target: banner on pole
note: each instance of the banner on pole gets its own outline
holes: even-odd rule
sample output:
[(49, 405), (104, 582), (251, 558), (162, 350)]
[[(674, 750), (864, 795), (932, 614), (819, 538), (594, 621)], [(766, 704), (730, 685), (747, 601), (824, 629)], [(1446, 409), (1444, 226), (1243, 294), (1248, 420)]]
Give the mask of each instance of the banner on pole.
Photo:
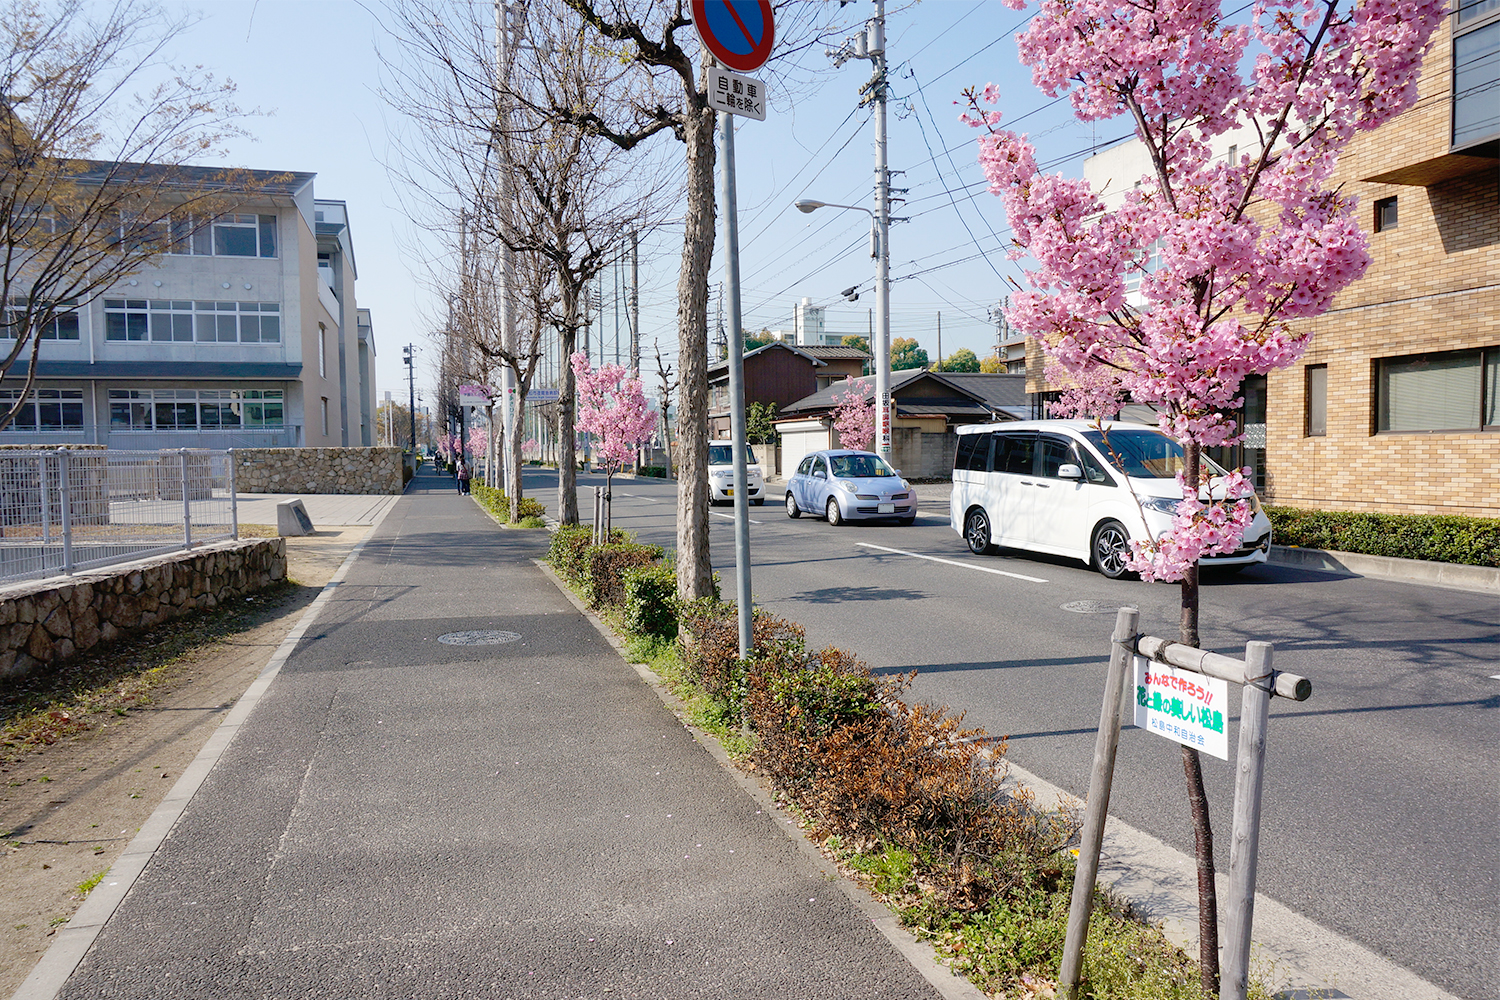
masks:
[(1228, 760), (1228, 747), (1224, 712), (1227, 705), (1227, 683), (1223, 680), (1157, 663), (1142, 656), (1135, 656), (1134, 661), (1136, 700), (1134, 724), (1167, 739), (1202, 750), (1221, 759)]

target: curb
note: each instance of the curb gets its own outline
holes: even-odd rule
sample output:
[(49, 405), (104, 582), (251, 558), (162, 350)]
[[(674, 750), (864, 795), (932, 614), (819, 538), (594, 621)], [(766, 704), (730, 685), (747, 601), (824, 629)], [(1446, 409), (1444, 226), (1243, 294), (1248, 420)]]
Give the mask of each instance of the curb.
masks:
[(304, 637), (394, 505), (391, 505), (376, 518), (365, 537), (353, 549), (277, 648), (264, 668), (240, 697), (181, 776), (67, 924), (59, 928), (54, 944), (43, 954), (11, 1000), (54, 1000), (177, 822), (192, 799), (295, 648)]
[(1365, 577), (1481, 592), (1500, 593), (1500, 568), (1496, 568), (1323, 550), (1272, 544), (1268, 558), (1269, 563), (1344, 576)]
[[(839, 888), (847, 899), (945, 1000), (984, 1000), (985, 994), (967, 980), (956, 975), (937, 960), (935, 951), (902, 927), (896, 914), (869, 894), (864, 888), (850, 880), (805, 837), (795, 818), (776, 804), (772, 796), (756, 781), (744, 773), (734, 764), (716, 738), (683, 721), (685, 728), (772, 821), (774, 826), (796, 845), (799, 851), (824, 879)], [(631, 662), (624, 645), (607, 625), (587, 608), (544, 561), (532, 561), (573, 606), (588, 619), (599, 633), (656, 694), (668, 709), (677, 715), (680, 702), (667, 688), (661, 678), (644, 664)]]

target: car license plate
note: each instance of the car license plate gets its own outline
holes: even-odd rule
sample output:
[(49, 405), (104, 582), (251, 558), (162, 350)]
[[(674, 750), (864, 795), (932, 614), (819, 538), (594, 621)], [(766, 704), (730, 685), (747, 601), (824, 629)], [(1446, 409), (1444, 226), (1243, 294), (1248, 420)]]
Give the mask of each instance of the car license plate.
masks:
[(893, 514), (895, 511), (895, 507), (894, 503), (882, 503), (878, 505), (878, 513), (883, 514)]

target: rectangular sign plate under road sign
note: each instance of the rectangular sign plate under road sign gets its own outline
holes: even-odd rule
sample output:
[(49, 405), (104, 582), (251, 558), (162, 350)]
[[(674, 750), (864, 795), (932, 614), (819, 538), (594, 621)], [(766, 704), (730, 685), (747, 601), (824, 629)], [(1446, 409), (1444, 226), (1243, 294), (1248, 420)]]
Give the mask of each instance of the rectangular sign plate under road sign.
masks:
[(719, 66), (712, 66), (708, 68), (709, 101), (714, 110), (752, 118), (762, 121), (766, 120), (765, 105), (765, 87), (761, 80), (734, 73)]

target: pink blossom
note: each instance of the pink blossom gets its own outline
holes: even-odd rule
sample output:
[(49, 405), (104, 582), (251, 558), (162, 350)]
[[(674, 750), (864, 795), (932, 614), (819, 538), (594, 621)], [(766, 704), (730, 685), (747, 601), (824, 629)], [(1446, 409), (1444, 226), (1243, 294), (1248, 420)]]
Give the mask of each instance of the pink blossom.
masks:
[(656, 425), (656, 416), (648, 409), (643, 384), (620, 365), (608, 364), (592, 369), (585, 354), (578, 352), (569, 358), (576, 377), (577, 411), (576, 428), (579, 433), (589, 433), (595, 436), (595, 455), (609, 474), (619, 470), (634, 458), (637, 449), (650, 438)]
[(834, 395), (836, 405), (831, 414), (834, 428), (838, 435), (841, 447), (859, 450), (870, 450), (874, 441), (874, 408), (871, 402), (873, 390), (869, 383), (845, 379), (845, 391)]
[[(1320, 314), (1370, 266), (1366, 238), (1356, 222), (1353, 201), (1328, 188), (1339, 154), (1358, 131), (1375, 128), (1413, 106), (1422, 58), (1448, 7), (1440, 0), (1258, 0), (1247, 24), (1230, 24), (1216, 0), (1149, 0), (1124, 6), (1112, 0), (1044, 0), (1017, 44), (1037, 86), (1050, 96), (1067, 92), (1081, 121), (1126, 117), (1151, 159), (1152, 171), (1109, 212), (1086, 181), (1041, 173), (1027, 137), (1000, 128), (995, 85), (967, 92), (966, 123), (982, 130), (977, 155), (992, 192), (1001, 197), (1013, 235), (1010, 257), (1035, 262), (1026, 275), (1030, 290), (1013, 296), (1007, 317), (1016, 330), (1038, 339), (1048, 357), (1047, 380), (1063, 391), (1055, 413), (1108, 417), (1127, 399), (1157, 408), (1161, 430), (1180, 441), (1209, 447), (1233, 442), (1243, 379), (1295, 363), (1307, 347), (1307, 330), (1294, 330), (1288, 321)], [(1200, 557), (1235, 550), (1251, 517), (1249, 505), (1228, 497), (1202, 505), (1188, 489), (1166, 538), (1136, 543), (1137, 569), (1152, 579), (1176, 579)], [(1230, 163), (1214, 154), (1218, 136), (1254, 123), (1265, 143)], [(1244, 482), (1229, 476), (1230, 493)]]

